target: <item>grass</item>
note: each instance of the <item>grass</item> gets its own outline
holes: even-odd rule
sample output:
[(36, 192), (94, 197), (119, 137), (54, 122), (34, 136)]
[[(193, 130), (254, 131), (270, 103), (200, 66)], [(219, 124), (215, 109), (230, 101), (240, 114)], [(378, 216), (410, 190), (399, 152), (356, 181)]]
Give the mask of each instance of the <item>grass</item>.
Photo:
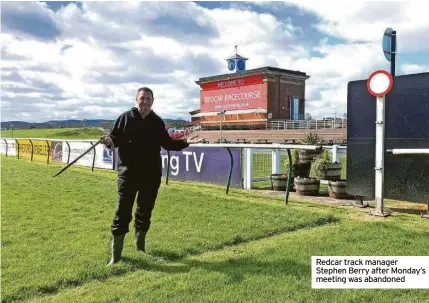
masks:
[[(429, 290), (373, 290), (367, 289), (327, 290), (311, 288), (311, 255), (347, 255), (351, 256), (386, 255), (426, 255), (429, 249), (427, 221), (415, 215), (424, 208), (411, 203), (385, 201), (385, 209), (395, 211), (391, 217), (382, 219), (367, 216), (368, 210), (321, 204), (314, 202), (293, 200), (285, 207), (283, 197), (270, 197), (258, 191), (232, 190), (225, 196), (224, 187), (199, 183), (170, 181), (168, 186), (162, 185), (153, 215), (152, 226), (147, 239), (148, 255), (135, 252), (132, 231), (126, 238), (123, 262), (110, 268), (104, 266), (110, 258), (110, 227), (116, 203), (116, 179), (113, 171), (99, 170), (91, 172), (89, 168), (74, 166), (57, 178), (51, 177), (63, 166), (55, 163), (47, 164), (2, 156), (2, 236), (1, 243), (2, 261), (1, 266), (2, 302), (260, 302), (427, 302)], [(271, 165), (270, 159), (256, 162), (265, 165)]]
[[(46, 164), (2, 156), (2, 302), (326, 302), (427, 302), (428, 290), (382, 290), (360, 289), (332, 290), (311, 288), (311, 255), (351, 256), (386, 255), (426, 255), (429, 249), (427, 221), (406, 212), (398, 212), (385, 219), (369, 217), (365, 210), (300, 201), (292, 201), (285, 207), (283, 197), (275, 198), (266, 196), (260, 192), (233, 190), (226, 196), (222, 186), (185, 182), (170, 182), (168, 186), (162, 185), (154, 212), (151, 231), (148, 236), (148, 255), (139, 254), (134, 250), (132, 233), (125, 238), (124, 261), (110, 268), (104, 266), (108, 261), (110, 253), (110, 225), (115, 207), (116, 189), (115, 175), (112, 171), (98, 170), (91, 172), (88, 168), (72, 167), (58, 178), (51, 177), (61, 166), (57, 164)], [(387, 201), (386, 206), (399, 206)]]
[[(23, 129), (13, 130), (13, 138), (36, 138), (59, 139), (83, 139), (83, 128), (53, 128), (51, 129)], [(97, 139), (105, 133), (102, 130), (95, 128), (90, 127), (85, 129), (85, 139)], [(1, 138), (12, 138), (12, 130), (1, 130)]]
[[(73, 168), (55, 179), (51, 178), (60, 166), (2, 157), (3, 226), (2, 249), (2, 281), (4, 302), (30, 298), (42, 294), (54, 293), (61, 289), (143, 268), (145, 264), (132, 247), (132, 237), (127, 237), (126, 251), (130, 261), (112, 269), (107, 269), (103, 266), (108, 262), (110, 237), (109, 226), (113, 218), (116, 195), (116, 184), (113, 172), (93, 172), (79, 168)], [(212, 186), (182, 186), (174, 182), (167, 187), (163, 185), (154, 212), (152, 229), (148, 237), (149, 252), (152, 256), (172, 261), (237, 244), (251, 241), (288, 231), (331, 223), (337, 219), (331, 214), (323, 214), (287, 209), (280, 211), (278, 207), (248, 202), (256, 201), (258, 197), (242, 196), (237, 191), (228, 196), (222, 195), (220, 187)]]
[[(80, 288), (75, 288), (55, 296), (47, 297), (35, 302), (192, 302), (327, 302), (400, 302), (415, 303), (427, 302), (428, 290), (347, 290), (311, 289), (311, 267), (310, 260), (312, 255), (404, 255), (427, 254), (427, 232), (422, 224), (419, 231), (412, 231), (398, 227), (393, 224), (381, 224), (377, 222), (355, 222), (347, 221), (342, 224), (337, 224), (311, 229), (305, 229), (292, 233), (287, 233), (253, 242), (227, 248), (221, 251), (210, 252), (197, 256), (190, 257), (174, 263), (158, 262), (148, 269), (131, 273), (124, 277), (118, 278), (114, 277), (103, 282), (91, 282)], [(387, 241), (393, 234), (396, 241)], [(420, 241), (418, 246), (412, 245)]]

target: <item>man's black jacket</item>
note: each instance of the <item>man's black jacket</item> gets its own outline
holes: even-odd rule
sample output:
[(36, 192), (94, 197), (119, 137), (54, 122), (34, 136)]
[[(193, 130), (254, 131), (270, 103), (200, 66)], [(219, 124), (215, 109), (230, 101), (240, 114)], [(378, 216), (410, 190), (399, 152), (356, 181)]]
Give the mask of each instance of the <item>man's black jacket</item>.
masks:
[(114, 147), (118, 147), (119, 160), (118, 165), (118, 177), (137, 176), (144, 176), (155, 177), (162, 174), (161, 151), (161, 147), (167, 150), (180, 151), (190, 145), (183, 139), (172, 139), (169, 135), (165, 127), (165, 123), (157, 114), (152, 111), (143, 119), (139, 113), (137, 108), (133, 107), (132, 109), (121, 114), (116, 121), (113, 129), (110, 134)]

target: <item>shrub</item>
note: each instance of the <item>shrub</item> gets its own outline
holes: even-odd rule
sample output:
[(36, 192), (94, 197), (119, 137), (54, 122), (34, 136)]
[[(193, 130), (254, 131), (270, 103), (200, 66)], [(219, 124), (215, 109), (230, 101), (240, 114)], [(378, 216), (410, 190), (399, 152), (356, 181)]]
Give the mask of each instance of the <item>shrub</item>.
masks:
[(304, 139), (303, 142), (307, 145), (319, 145), (322, 141), (322, 137), (321, 137), (316, 133), (310, 133), (306, 134)]

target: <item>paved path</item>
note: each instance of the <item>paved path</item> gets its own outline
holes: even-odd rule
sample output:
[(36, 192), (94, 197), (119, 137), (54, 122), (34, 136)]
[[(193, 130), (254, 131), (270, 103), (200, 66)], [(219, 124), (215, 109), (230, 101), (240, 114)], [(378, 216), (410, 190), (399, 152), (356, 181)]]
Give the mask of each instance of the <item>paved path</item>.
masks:
[[(327, 191), (320, 190), (319, 196), (304, 196), (300, 195), (293, 191), (289, 193), (289, 200), (307, 200), (317, 202), (339, 205), (353, 206), (364, 207), (369, 207), (368, 203), (374, 200), (364, 199), (362, 205), (356, 198), (352, 197), (349, 199), (338, 199), (330, 198)], [(278, 196), (282, 196), (284, 197), (286, 193), (283, 191), (263, 190), (267, 195)]]

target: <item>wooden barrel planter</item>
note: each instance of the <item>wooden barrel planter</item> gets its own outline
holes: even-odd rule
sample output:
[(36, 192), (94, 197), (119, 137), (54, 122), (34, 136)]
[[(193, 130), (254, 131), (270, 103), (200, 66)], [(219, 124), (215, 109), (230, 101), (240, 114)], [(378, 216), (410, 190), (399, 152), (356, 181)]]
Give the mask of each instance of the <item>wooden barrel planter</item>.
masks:
[(308, 178), (310, 174), (311, 164), (310, 162), (306, 163), (297, 163), (293, 165), (293, 169), (292, 174), (293, 177), (297, 177)]
[[(288, 174), (272, 174), (271, 177), (272, 189), (276, 191), (286, 191), (287, 175)], [(293, 190), (294, 183), (294, 179), (292, 174), (292, 178), (291, 180), (289, 189), (290, 191)]]
[(321, 180), (339, 180), (341, 179), (341, 175), (342, 167), (341, 163), (330, 163), (329, 165), (328, 163), (328, 168), (325, 170), (323, 170), (319, 171)]
[(299, 155), (299, 162), (304, 164), (311, 163), (311, 161), (312, 161), (322, 153), (318, 151), (306, 150), (300, 150)]
[(296, 193), (300, 195), (314, 196), (319, 194), (320, 184), (320, 180), (313, 178), (301, 178), (297, 177), (296, 179), (295, 177), (295, 185)]
[(346, 187), (346, 180), (339, 180), (337, 181), (329, 181), (328, 184), (328, 190), (329, 196), (330, 198), (339, 199), (345, 199), (350, 197), (351, 196), (347, 194)]

